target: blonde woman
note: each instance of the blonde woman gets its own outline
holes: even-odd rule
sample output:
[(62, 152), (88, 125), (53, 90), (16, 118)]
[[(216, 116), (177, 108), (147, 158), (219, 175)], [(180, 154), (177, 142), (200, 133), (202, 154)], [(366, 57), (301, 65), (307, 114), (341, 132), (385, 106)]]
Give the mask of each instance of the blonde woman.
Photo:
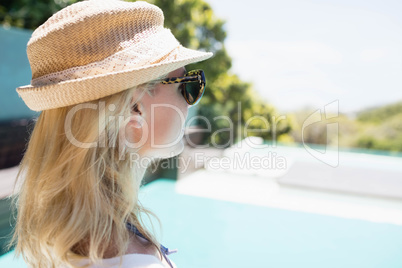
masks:
[(17, 196), (18, 216), (13, 241), (16, 245), (16, 250), (31, 267), (175, 267), (167, 256), (171, 252), (159, 243), (141, 221), (141, 214), (148, 213), (138, 203), (138, 192), (146, 167), (140, 165), (140, 159), (150, 159), (169, 157), (182, 151), (183, 129), (188, 107), (197, 104), (205, 90), (205, 77), (201, 70), (187, 72), (183, 66), (210, 58), (213, 54), (183, 48), (169, 30), (163, 27), (163, 13), (158, 7), (144, 2), (132, 3), (114, 0), (93, 0), (76, 3), (56, 13), (33, 33), (27, 47), (32, 73), (31, 84), (17, 89), (18, 93), (30, 109), (41, 112), (31, 136), (19, 173), (20, 189)]

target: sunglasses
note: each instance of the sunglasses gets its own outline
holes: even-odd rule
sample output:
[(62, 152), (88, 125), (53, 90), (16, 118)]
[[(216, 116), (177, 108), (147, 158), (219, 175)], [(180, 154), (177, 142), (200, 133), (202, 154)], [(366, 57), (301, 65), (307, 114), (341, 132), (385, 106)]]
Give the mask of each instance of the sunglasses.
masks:
[(186, 101), (190, 105), (196, 105), (200, 100), (204, 93), (206, 84), (205, 76), (203, 70), (193, 70), (188, 72), (182, 77), (173, 77), (164, 79), (160, 82), (163, 84), (168, 84), (181, 83), (180, 88), (181, 88), (181, 92)]

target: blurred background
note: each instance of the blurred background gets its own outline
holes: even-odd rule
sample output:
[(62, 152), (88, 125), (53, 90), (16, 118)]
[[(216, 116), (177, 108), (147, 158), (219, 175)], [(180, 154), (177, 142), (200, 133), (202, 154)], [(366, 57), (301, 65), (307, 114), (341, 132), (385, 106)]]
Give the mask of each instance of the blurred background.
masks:
[[(165, 24), (183, 45), (191, 48), (214, 52), (214, 58), (186, 69), (204, 69), (207, 79), (207, 89), (200, 104), (191, 108), (186, 135), (186, 148), (180, 156), (155, 163), (146, 175), (143, 191), (144, 203), (161, 218), (164, 232), (160, 239), (181, 250), (172, 259), (181, 267), (323, 267), (402, 267), (402, 78), (402, 2), (398, 0), (286, 0), (282, 1), (192, 0), (148, 0), (164, 10)], [(30, 83), (31, 73), (26, 54), (26, 45), (33, 30), (58, 10), (77, 1), (69, 0), (2, 0), (0, 4), (0, 202), (0, 246), (6, 244), (13, 225), (9, 202), (13, 181), (37, 113), (30, 111), (18, 96), (14, 88)], [(0, 258), (0, 263), (17, 267), (22, 262), (12, 262), (9, 253)], [(231, 166), (212, 165), (207, 159), (230, 159)], [(268, 160), (269, 165), (251, 166), (248, 157)], [(162, 206), (164, 200), (172, 200), (168, 210)], [(196, 153), (202, 153), (203, 161), (196, 161)], [(233, 164), (242, 156), (243, 166)]]

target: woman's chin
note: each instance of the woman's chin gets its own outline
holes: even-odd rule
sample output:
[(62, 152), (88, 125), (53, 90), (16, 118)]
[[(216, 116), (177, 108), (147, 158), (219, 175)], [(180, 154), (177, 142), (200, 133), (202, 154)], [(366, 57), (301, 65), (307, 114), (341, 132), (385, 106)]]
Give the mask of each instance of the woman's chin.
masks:
[(152, 152), (152, 157), (157, 158), (163, 159), (164, 158), (170, 158), (178, 155), (183, 152), (184, 148), (184, 143), (182, 138), (179, 142), (172, 146), (168, 148), (166, 148), (154, 149), (153, 154)]

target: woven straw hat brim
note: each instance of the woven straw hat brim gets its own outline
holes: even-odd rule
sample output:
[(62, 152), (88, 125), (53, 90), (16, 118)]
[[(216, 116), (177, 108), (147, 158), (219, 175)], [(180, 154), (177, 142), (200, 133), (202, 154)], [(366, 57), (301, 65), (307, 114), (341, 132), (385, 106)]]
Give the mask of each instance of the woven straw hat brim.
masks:
[(186, 65), (208, 59), (213, 55), (212, 53), (198, 51), (179, 46), (175, 58), (152, 64), (117, 72), (102, 74), (94, 76), (79, 78), (48, 85), (40, 86), (27, 85), (17, 88), (18, 93), (29, 108), (35, 111), (39, 111), (68, 106), (94, 100), (120, 92), (133, 87), (156, 79)]

